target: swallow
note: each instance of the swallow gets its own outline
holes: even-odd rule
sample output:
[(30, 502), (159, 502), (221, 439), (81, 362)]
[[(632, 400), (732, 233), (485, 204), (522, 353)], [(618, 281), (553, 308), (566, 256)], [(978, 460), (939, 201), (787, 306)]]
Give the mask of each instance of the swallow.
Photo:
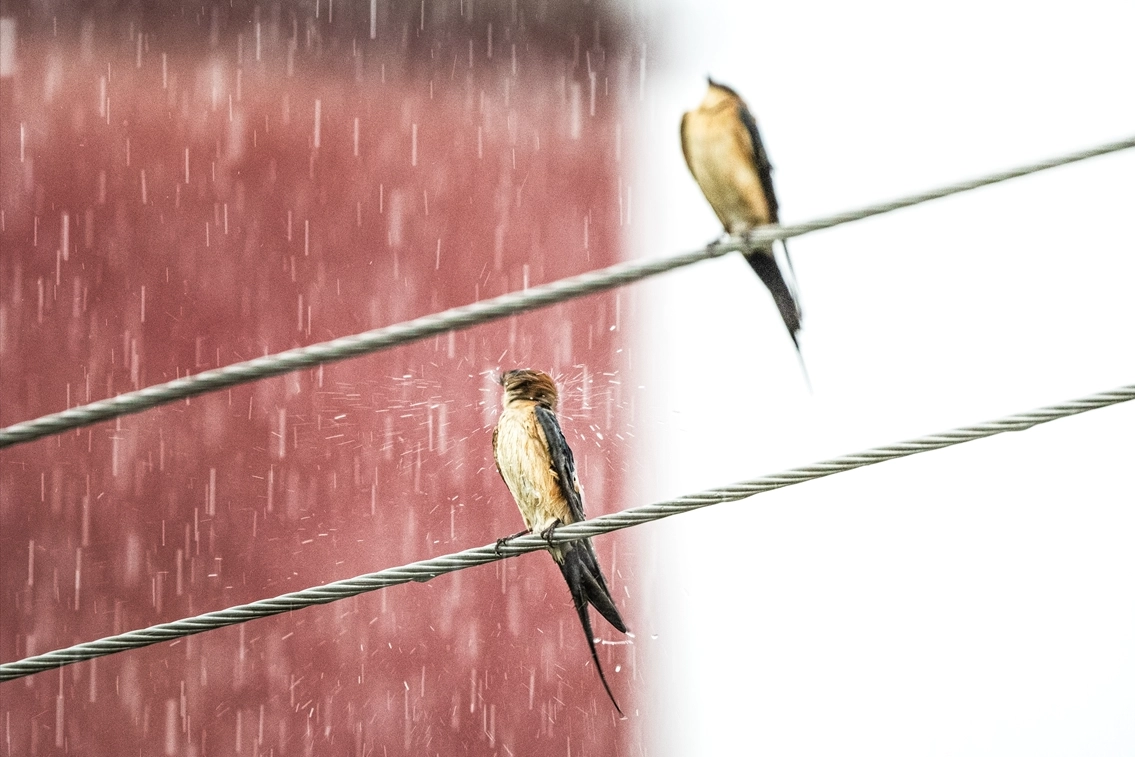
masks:
[(503, 409), (493, 434), (493, 450), (497, 469), (517, 504), (529, 533), (540, 534), (549, 540), (549, 551), (567, 583), (602, 684), (619, 714), (623, 714), (608, 684), (598, 658), (588, 608), (589, 603), (618, 631), (627, 634), (627, 628), (617, 609), (600, 568), (591, 540), (585, 539), (563, 544), (551, 544), (551, 534), (558, 525), (576, 523), (585, 519), (582, 496), (572, 452), (562, 432), (556, 413), (558, 394), (556, 383), (546, 374), (537, 370), (521, 369), (505, 372), (501, 377)]
[[(689, 169), (728, 235), (743, 235), (760, 226), (779, 223), (778, 206), (772, 182), (772, 167), (762, 142), (756, 121), (740, 96), (730, 88), (708, 78), (708, 91), (698, 108), (683, 114), (680, 133), (683, 151)], [(771, 293), (800, 357), (799, 336), (802, 314), (795, 287), (789, 285), (776, 260), (771, 243), (765, 247), (750, 249), (744, 257)], [(785, 244), (785, 255), (791, 273), (791, 261)]]

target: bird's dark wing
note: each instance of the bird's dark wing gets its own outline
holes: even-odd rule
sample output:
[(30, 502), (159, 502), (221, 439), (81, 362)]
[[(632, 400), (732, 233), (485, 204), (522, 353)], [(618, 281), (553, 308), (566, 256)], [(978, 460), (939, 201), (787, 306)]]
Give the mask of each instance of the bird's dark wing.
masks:
[(742, 101), (738, 101), (738, 114), (749, 135), (752, 145), (754, 162), (769, 211), (769, 220), (773, 223), (779, 223), (778, 210), (778, 205), (772, 181), (772, 167), (762, 142), (755, 118)]
[[(563, 562), (560, 567), (570, 587), (578, 609), (581, 602), (585, 605), (589, 602), (618, 630), (626, 633), (626, 626), (615, 605), (598, 563), (597, 557), (590, 539), (583, 539), (572, 544), (570, 549), (565, 549)], [(585, 517), (572, 453), (565, 440), (554, 412), (541, 406), (536, 406), (535, 411), (548, 442), (552, 466), (575, 522), (583, 521)], [(585, 630), (590, 634), (589, 625), (585, 623)]]
[(535, 414), (547, 440), (552, 469), (556, 473), (561, 491), (569, 507), (575, 522), (585, 520), (585, 515), (572, 452), (566, 441), (554, 412), (538, 404), (535, 408)]
[[(604, 688), (621, 716), (622, 712), (609, 686), (598, 657), (587, 607), (591, 604), (618, 630), (625, 633), (627, 629), (615, 605), (600, 568), (590, 539), (584, 539), (565, 546), (559, 566), (571, 593), (574, 605), (586, 636), (589, 649)], [(585, 519), (573, 456), (553, 411), (537, 404), (534, 411), (547, 440), (552, 467), (575, 523)]]

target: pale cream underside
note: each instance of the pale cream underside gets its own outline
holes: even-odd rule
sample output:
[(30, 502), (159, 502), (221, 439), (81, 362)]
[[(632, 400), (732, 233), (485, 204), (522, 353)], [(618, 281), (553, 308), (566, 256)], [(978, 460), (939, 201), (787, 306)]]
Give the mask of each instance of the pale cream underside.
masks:
[(542, 533), (557, 520), (565, 524), (573, 522), (569, 506), (560, 490), (558, 478), (551, 466), (546, 438), (534, 412), (534, 402), (521, 400), (513, 402), (503, 410), (497, 425), (494, 453), (502, 476), (516, 501), (527, 528), (535, 534)]
[(754, 163), (751, 140), (738, 115), (735, 104), (708, 111), (700, 109), (687, 113), (683, 131), (684, 146), (691, 171), (713, 209), (727, 231), (732, 234), (743, 233), (769, 222), (769, 210)]

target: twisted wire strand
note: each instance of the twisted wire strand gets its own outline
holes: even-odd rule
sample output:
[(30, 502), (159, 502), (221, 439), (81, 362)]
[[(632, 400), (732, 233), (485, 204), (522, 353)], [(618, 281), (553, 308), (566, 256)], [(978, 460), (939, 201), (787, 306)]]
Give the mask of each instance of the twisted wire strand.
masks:
[(1129, 138), (924, 192), (799, 224), (759, 228), (742, 238), (731, 238), (701, 249), (664, 258), (627, 262), (370, 331), (229, 365), (15, 424), (0, 429), (0, 448), (104, 421), (217, 390), (318, 365), (384, 350), (389, 348), (618, 287), (697, 262), (862, 219), (1070, 163), (1134, 147), (1135, 135)]
[(549, 543), (559, 544), (627, 528), (683, 513), (894, 459), (930, 451), (1010, 431), (1021, 431), (1042, 423), (1135, 399), (1134, 384), (1071, 401), (995, 420), (869, 450), (758, 478), (558, 527), (549, 539), (534, 534), (515, 538), (502, 545), (491, 544), (242, 605), (93, 641), (0, 665), (0, 681), (7, 681), (90, 659), (332, 601), (412, 581), (424, 582), (441, 575), (546, 548)]

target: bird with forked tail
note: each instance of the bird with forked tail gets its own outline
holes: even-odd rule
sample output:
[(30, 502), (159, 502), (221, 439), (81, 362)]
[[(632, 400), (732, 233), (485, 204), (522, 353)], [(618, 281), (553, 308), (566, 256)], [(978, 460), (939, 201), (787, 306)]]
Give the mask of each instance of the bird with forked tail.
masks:
[[(684, 113), (681, 124), (681, 142), (687, 165), (728, 235), (743, 235), (760, 226), (779, 223), (778, 206), (772, 182), (772, 167), (762, 142), (756, 121), (740, 96), (731, 88), (709, 79), (707, 92), (697, 109)], [(803, 364), (798, 337), (801, 326), (802, 313), (794, 281), (790, 284), (780, 267), (770, 245), (746, 251), (745, 258), (771, 293)], [(785, 257), (791, 274), (791, 262), (784, 244)]]
[(589, 603), (617, 630), (626, 634), (627, 628), (616, 607), (601, 570), (590, 538), (563, 544), (550, 544), (550, 536), (556, 526), (585, 520), (582, 496), (572, 452), (561, 430), (556, 414), (558, 394), (554, 381), (546, 374), (535, 370), (522, 369), (505, 372), (500, 379), (503, 389), (503, 409), (493, 434), (493, 451), (498, 471), (515, 499), (528, 532), (549, 537), (549, 550), (567, 583), (601, 681), (616, 710), (623, 715), (600, 665), (588, 610)]

